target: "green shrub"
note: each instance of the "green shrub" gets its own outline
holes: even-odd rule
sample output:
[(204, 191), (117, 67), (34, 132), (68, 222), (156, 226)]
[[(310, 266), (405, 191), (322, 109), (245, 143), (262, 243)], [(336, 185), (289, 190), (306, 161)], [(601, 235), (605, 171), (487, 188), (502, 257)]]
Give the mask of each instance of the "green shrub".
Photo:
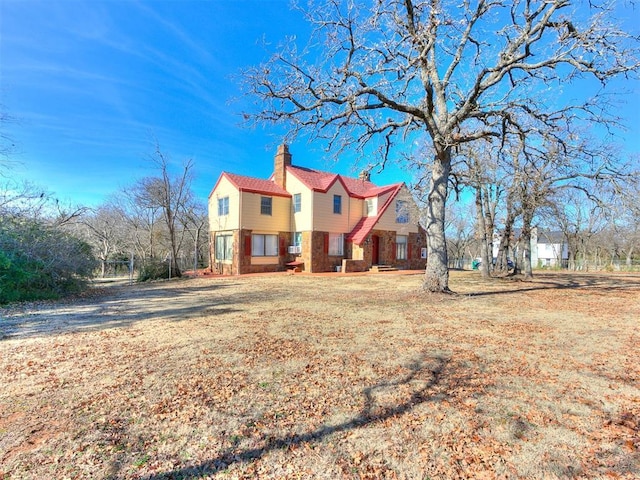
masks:
[(142, 282), (161, 279), (168, 279), (168, 262), (165, 261), (149, 260), (140, 268), (138, 275), (137, 281)]
[(3, 216), (0, 220), (0, 305), (11, 302), (58, 298), (62, 296), (80, 291), (86, 287), (96, 265), (96, 260), (89, 245), (60, 228), (48, 225), (44, 222), (18, 217)]

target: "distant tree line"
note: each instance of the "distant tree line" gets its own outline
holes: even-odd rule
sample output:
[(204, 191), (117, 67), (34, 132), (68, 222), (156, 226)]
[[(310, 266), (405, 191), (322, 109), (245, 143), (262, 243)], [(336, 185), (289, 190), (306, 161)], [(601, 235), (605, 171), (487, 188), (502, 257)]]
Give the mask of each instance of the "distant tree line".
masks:
[[(460, 151), (454, 166), (452, 193), (467, 202), (450, 202), (447, 213), (447, 245), (451, 268), (468, 265), (471, 259), (481, 258), (480, 268), (483, 276), (504, 275), (510, 271), (506, 261), (510, 255), (515, 262), (516, 269), (513, 273), (522, 272), (526, 278), (533, 276), (532, 269), (538, 266), (527, 257), (532, 228), (558, 232), (569, 254), (563, 267), (576, 270), (603, 269), (633, 269), (640, 266), (640, 188), (637, 180), (640, 176), (640, 166), (637, 159), (626, 158), (609, 144), (595, 148), (592, 140), (570, 158), (557, 149), (544, 150), (537, 144), (538, 155), (529, 158), (521, 151), (487, 143), (482, 149)], [(499, 241), (498, 253), (494, 259), (494, 244)], [(418, 180), (417, 191), (422, 191)]]

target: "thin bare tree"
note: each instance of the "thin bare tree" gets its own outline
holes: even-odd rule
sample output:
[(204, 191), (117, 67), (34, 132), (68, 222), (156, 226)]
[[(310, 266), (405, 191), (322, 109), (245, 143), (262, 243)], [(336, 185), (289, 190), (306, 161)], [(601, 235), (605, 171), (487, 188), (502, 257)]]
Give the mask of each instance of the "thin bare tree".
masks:
[(128, 253), (127, 248), (128, 238), (125, 217), (125, 212), (120, 209), (116, 204), (108, 202), (90, 211), (80, 219), (79, 222), (85, 233), (87, 240), (92, 246), (96, 256), (101, 264), (101, 277), (105, 277), (109, 260), (113, 260), (113, 256), (116, 254), (123, 256)]
[(178, 174), (171, 173), (170, 159), (160, 148), (157, 142), (151, 159), (151, 163), (157, 168), (158, 175), (144, 178), (136, 182), (132, 190), (137, 205), (150, 210), (158, 209), (162, 212), (164, 223), (168, 234), (171, 275), (178, 277), (182, 274), (178, 263), (179, 253), (185, 230), (180, 228), (193, 196), (191, 188), (193, 173), (193, 161), (189, 158), (182, 163)]

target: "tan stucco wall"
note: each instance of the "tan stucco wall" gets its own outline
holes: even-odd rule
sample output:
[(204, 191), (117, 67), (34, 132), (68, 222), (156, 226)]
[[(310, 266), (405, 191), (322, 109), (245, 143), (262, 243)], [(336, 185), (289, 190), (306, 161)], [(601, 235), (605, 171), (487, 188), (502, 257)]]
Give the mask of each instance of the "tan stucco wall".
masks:
[[(418, 232), (418, 212), (413, 199), (408, 189), (404, 185), (397, 196), (393, 200), (379, 220), (375, 228), (380, 230), (393, 231), (397, 232), (399, 234), (405, 235)], [(396, 200), (404, 200), (408, 202), (410, 210), (409, 217), (409, 223), (396, 223)], [(388, 194), (384, 200), (380, 199), (379, 201), (381, 206), (388, 197)]]
[[(208, 203), (210, 231), (214, 232), (219, 231), (234, 230), (239, 228), (239, 203), (240, 193), (224, 176), (218, 184), (210, 196)], [(229, 196), (229, 214), (218, 218), (218, 199)]]
[(292, 220), (291, 231), (307, 231), (312, 229), (313, 195), (312, 191), (292, 174), (287, 173), (286, 182), (286, 189), (292, 196), (297, 193), (301, 193), (301, 212), (292, 215)]
[(266, 232), (281, 231), (289, 231), (290, 224), (291, 199), (286, 197), (272, 196), (272, 215), (261, 215), (261, 198), (266, 195), (242, 192), (241, 205), (241, 228), (253, 230), (262, 230)]
[[(314, 192), (313, 205), (313, 231), (320, 231), (338, 233), (347, 233), (349, 225), (349, 196), (340, 182), (335, 182), (326, 193)], [(334, 195), (342, 195), (342, 214), (333, 214), (333, 205)]]

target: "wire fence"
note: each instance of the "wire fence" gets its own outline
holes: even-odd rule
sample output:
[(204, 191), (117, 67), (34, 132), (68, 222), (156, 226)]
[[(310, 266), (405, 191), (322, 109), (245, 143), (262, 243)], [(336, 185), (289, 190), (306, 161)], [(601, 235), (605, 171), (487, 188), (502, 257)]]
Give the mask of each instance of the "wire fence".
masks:
[[(543, 271), (562, 270), (582, 272), (592, 271), (607, 272), (640, 272), (640, 259), (632, 259), (629, 263), (625, 260), (603, 261), (580, 260), (572, 261), (564, 259), (554, 265), (531, 265), (534, 271), (538, 270)], [(449, 268), (453, 269), (470, 270), (477, 269), (477, 259), (468, 257), (460, 258), (449, 258)]]
[[(103, 266), (96, 273), (96, 277), (105, 279), (116, 278), (131, 277), (132, 280), (136, 280), (141, 269), (150, 262), (160, 263), (165, 266), (166, 278), (174, 278), (176, 273), (172, 268), (171, 263), (168, 258), (163, 260), (135, 258), (127, 260), (109, 260), (104, 262), (104, 270), (102, 270)], [(176, 262), (182, 273), (193, 271), (194, 266), (198, 269), (208, 268), (208, 263), (199, 258), (194, 261), (194, 256), (185, 255), (178, 258)]]

